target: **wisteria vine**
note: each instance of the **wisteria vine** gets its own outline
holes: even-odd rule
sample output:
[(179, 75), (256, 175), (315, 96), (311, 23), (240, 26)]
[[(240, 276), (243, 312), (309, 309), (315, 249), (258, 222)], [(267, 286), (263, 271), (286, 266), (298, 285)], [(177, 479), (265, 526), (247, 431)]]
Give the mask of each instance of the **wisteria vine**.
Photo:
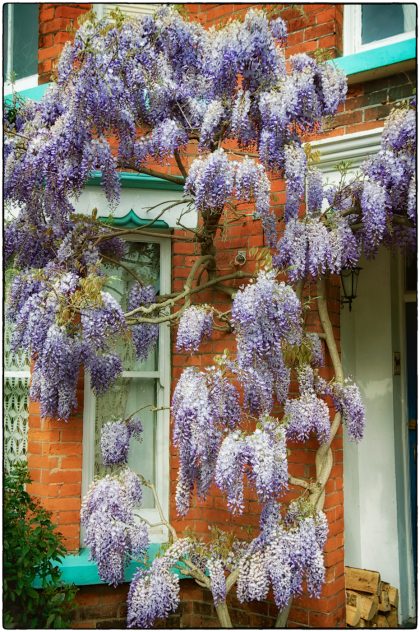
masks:
[[(308, 594), (319, 597), (325, 578), (323, 551), (329, 527), (322, 503), (332, 464), (331, 444), (342, 420), (351, 440), (361, 440), (366, 417), (360, 392), (353, 380), (344, 378), (326, 303), (326, 276), (357, 265), (361, 255), (374, 256), (381, 244), (409, 247), (415, 244), (416, 198), (416, 121), (413, 101), (394, 110), (386, 122), (379, 152), (363, 164), (357, 178), (327, 187), (303, 141), (305, 133), (318, 131), (323, 117), (334, 115), (346, 95), (346, 77), (331, 63), (320, 63), (306, 54), (296, 54), (285, 64), (286, 23), (279, 17), (270, 20), (265, 11), (250, 9), (242, 21), (232, 20), (222, 28), (209, 30), (183, 19), (174, 7), (162, 5), (154, 15), (131, 21), (116, 12), (112, 23), (89, 16), (63, 50), (56, 79), (40, 102), (15, 102), (5, 109), (5, 195), (8, 218), (4, 236), (4, 261), (15, 272), (9, 293), (7, 314), (14, 327), (13, 348), (28, 350), (33, 360), (30, 398), (40, 402), (42, 415), (68, 421), (77, 406), (77, 383), (83, 367), (88, 371), (96, 394), (106, 391), (123, 370), (120, 340), (132, 345), (138, 360), (144, 361), (158, 341), (161, 323), (178, 323), (176, 348), (192, 354), (218, 330), (233, 332), (237, 350), (219, 356), (214, 366), (184, 368), (172, 398), (173, 440), (180, 457), (175, 503), (179, 516), (187, 515), (195, 494), (205, 499), (213, 482), (225, 496), (227, 509), (235, 516), (245, 511), (245, 484), (261, 505), (260, 530), (255, 537), (241, 541), (215, 530), (210, 544), (193, 537), (179, 537), (161, 507), (154, 486), (128, 468), (129, 440), (142, 437), (143, 425), (138, 417), (108, 420), (101, 431), (102, 462), (111, 472), (92, 484), (81, 508), (86, 540), (102, 580), (114, 586), (122, 582), (128, 561), (136, 559), (139, 565), (128, 594), (128, 627), (149, 627), (175, 610), (179, 603), (179, 577), (188, 574), (211, 591), (222, 627), (232, 627), (225, 600), (235, 584), (240, 602), (265, 599), (271, 586), (282, 626), (292, 598), (302, 593), (305, 580)], [(95, 209), (90, 216), (75, 213), (74, 203), (93, 170), (99, 170), (110, 212), (119, 205), (121, 168), (161, 177), (184, 186), (183, 203), (196, 210), (200, 221), (189, 237), (197, 243), (198, 255), (180, 292), (163, 296), (136, 275), (126, 301), (127, 313), (107, 289), (108, 264), (125, 267), (126, 245), (119, 230), (97, 221)], [(253, 208), (253, 220), (260, 221), (270, 258), (253, 274), (234, 269), (219, 275), (216, 242), (226, 223), (251, 217), (242, 207)], [(142, 485), (151, 488), (162, 526), (168, 530), (169, 544), (149, 566), (143, 562), (149, 543), (147, 522), (141, 514)], [(288, 472), (287, 441), (304, 442), (314, 436), (318, 442), (316, 482), (292, 477)], [(303, 304), (305, 283), (316, 280), (321, 332), (307, 331)], [(211, 288), (232, 295), (232, 309), (222, 313), (213, 305), (191, 304), (193, 296)], [(272, 207), (270, 178), (271, 174), (285, 179), (286, 201), (280, 212)], [(180, 175), (150, 168), (150, 163), (163, 165), (173, 157)], [(320, 374), (328, 351), (335, 375), (328, 383)], [(302, 494), (288, 505), (281, 500), (292, 485), (302, 488)], [(238, 290), (225, 283), (252, 278)], [(195, 156), (188, 167), (186, 149)]]

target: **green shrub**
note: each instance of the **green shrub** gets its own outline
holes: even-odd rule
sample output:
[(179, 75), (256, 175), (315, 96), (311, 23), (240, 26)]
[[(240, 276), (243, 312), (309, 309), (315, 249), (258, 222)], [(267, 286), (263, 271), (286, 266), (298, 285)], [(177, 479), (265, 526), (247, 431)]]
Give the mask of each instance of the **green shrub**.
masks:
[[(25, 491), (25, 484), (31, 481), (25, 464), (17, 464), (10, 474), (4, 474), (3, 567), (3, 600), (4, 628), (66, 628), (70, 625), (76, 587), (61, 583), (61, 571), (56, 564), (67, 554), (62, 541), (62, 535), (56, 532), (49, 513)], [(42, 588), (36, 589), (33, 585), (36, 576), (41, 582)]]

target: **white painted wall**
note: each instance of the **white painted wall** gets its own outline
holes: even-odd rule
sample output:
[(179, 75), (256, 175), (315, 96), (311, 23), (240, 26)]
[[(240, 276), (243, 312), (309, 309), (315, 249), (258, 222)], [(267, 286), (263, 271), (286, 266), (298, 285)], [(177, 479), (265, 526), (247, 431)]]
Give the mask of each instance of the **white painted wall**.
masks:
[[(415, 616), (415, 604), (411, 538), (405, 390), (404, 317), (401, 276), (396, 255), (384, 249), (374, 261), (361, 261), (363, 269), (359, 278), (359, 291), (350, 313), (346, 305), (341, 312), (341, 350), (345, 374), (353, 376), (360, 386), (367, 413), (367, 425), (365, 437), (359, 445), (345, 439), (344, 448), (345, 564), (380, 571), (383, 579), (400, 588), (400, 621)], [(320, 151), (320, 167), (325, 181), (334, 182), (338, 180), (337, 165), (342, 160), (350, 161), (352, 170), (357, 169), (367, 156), (375, 154), (379, 147), (382, 128), (326, 139), (312, 144)], [(393, 351), (401, 351), (402, 376), (393, 376)]]
[(346, 374), (353, 374), (360, 388), (366, 408), (367, 422), (365, 436), (358, 446), (350, 445), (347, 439), (344, 456), (345, 522), (346, 527), (345, 556), (346, 564), (380, 571), (382, 578), (396, 586), (400, 586), (399, 567), (394, 440), (391, 309), (390, 254), (383, 250), (375, 261), (362, 262), (362, 271), (359, 278), (358, 298), (353, 302), (351, 314), (344, 306), (341, 324), (344, 369)]

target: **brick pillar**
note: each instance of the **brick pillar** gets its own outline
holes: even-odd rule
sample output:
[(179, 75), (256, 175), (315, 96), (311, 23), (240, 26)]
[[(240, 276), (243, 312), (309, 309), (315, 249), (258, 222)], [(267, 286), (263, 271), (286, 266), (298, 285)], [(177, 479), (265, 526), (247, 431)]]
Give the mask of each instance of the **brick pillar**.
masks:
[(69, 552), (78, 552), (80, 547), (80, 516), (82, 471), (83, 423), (82, 415), (83, 411), (83, 382), (81, 378), (78, 387), (78, 409), (67, 422), (40, 417), (40, 405), (30, 400), (29, 407), (28, 430), (28, 468), (33, 482), (28, 487), (28, 492), (39, 498), (45, 508), (51, 511), (53, 521), (65, 538), (64, 543)]

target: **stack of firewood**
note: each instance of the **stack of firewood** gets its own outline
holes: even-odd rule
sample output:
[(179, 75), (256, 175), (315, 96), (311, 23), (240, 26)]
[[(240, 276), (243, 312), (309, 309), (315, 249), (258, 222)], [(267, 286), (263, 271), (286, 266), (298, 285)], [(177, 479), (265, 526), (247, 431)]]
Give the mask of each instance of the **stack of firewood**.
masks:
[(345, 567), (346, 607), (346, 619), (347, 627), (366, 628), (398, 628), (398, 589), (381, 580), (379, 572), (349, 567)]

